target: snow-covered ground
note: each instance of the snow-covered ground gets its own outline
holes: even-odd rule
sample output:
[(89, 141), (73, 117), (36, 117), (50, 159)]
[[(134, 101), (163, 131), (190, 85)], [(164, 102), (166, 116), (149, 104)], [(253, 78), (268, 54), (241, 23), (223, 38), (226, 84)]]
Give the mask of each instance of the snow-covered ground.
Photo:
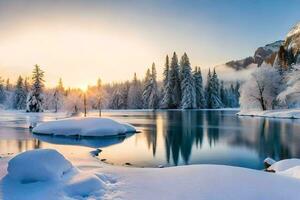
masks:
[(135, 128), (129, 124), (125, 123), (120, 123), (114, 120), (106, 118), (92, 117), (77, 117), (75, 118), (70, 118), (42, 123), (37, 125), (32, 131), (37, 134), (50, 135), (75, 136), (73, 135), (88, 136), (112, 136), (121, 134), (132, 133), (136, 132)]
[(300, 119), (300, 109), (281, 109), (279, 110), (269, 110), (265, 111), (249, 110), (243, 110), (238, 113), (236, 113), (240, 116), (256, 116), (260, 117), (277, 118), (285, 118), (296, 119)]
[[(112, 166), (100, 162), (97, 158), (90, 156), (74, 159), (70, 155), (71, 164), (54, 150), (43, 150), (37, 154), (38, 150), (14, 157), (9, 163), (9, 158), (4, 158), (0, 159), (0, 199), (8, 200), (20, 199), (24, 200), (29, 199), (119, 199), (195, 199), (208, 200), (212, 199), (217, 200), (246, 200), (261, 199), (284, 200), (282, 199), (294, 200), (299, 199), (300, 191), (300, 180), (297, 174), (300, 170), (296, 160), (287, 160), (273, 164), (272, 166), (280, 171), (273, 173), (236, 167), (217, 165), (194, 165), (165, 168), (139, 168)], [(33, 173), (26, 171), (31, 169), (36, 172), (36, 168), (30, 168), (35, 165), (40, 168), (36, 175), (44, 178), (39, 182), (35, 176), (36, 182), (22, 182), (14, 176), (16, 172), (19, 177), (30, 177)], [(55, 173), (56, 180), (45, 176), (46, 173)], [(29, 163), (25, 160), (29, 155), (31, 159)], [(8, 164), (10, 166), (8, 175), (6, 169)], [(46, 164), (40, 161), (47, 159)]]

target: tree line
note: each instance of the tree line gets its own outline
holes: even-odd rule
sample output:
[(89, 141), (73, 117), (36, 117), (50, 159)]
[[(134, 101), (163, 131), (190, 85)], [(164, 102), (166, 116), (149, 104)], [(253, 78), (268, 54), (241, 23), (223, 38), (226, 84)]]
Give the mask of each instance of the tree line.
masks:
[[(207, 75), (206, 84), (204, 85), (200, 66), (192, 69), (188, 56), (185, 52), (179, 61), (176, 53), (174, 52), (171, 59), (166, 56), (163, 74), (163, 79), (161, 82), (157, 80), (156, 66), (154, 62), (151, 67), (147, 69), (144, 79), (139, 79), (135, 72), (132, 80), (123, 82), (102, 84), (100, 77), (96, 84), (88, 87), (87, 91), (83, 91), (77, 88), (64, 88), (62, 79), (59, 79), (57, 86), (53, 88), (45, 88), (44, 71), (37, 65), (34, 66), (31, 79), (19, 77), (15, 85), (10, 84), (9, 81), (4, 81), (0, 76), (0, 102), (4, 107), (32, 112), (41, 112), (44, 110), (52, 110), (56, 112), (60, 110), (64, 110), (75, 113), (83, 111), (84, 107), (88, 107), (88, 109), (98, 109), (100, 112), (102, 108), (111, 109), (205, 109), (203, 108), (213, 109), (227, 107), (239, 107), (239, 92), (240, 82), (226, 83), (219, 80), (216, 70), (209, 70)], [(84, 105), (84, 97), (86, 101), (86, 105)]]

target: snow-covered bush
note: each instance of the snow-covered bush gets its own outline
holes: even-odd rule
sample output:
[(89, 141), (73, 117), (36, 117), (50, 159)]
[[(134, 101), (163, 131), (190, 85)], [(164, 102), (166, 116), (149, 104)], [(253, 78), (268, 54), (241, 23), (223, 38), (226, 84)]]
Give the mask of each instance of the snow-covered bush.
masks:
[(245, 82), (241, 88), (241, 95), (240, 100), (241, 108), (244, 110), (250, 109), (265, 110), (274, 108), (276, 98), (280, 90), (280, 76), (278, 72), (275, 68), (265, 65), (258, 68), (251, 74), (251, 78)]
[(61, 179), (63, 175), (72, 169), (72, 164), (67, 160), (58, 152), (52, 149), (40, 149), (38, 150), (32, 150), (19, 154), (10, 160), (8, 164), (8, 176), (13, 179), (21, 182), (22, 183), (27, 183), (41, 181), (57, 180)]

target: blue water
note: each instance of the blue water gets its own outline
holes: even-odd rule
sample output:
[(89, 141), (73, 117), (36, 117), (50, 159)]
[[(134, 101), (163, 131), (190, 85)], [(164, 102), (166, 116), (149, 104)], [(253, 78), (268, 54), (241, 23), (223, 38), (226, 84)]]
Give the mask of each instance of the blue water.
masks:
[[(221, 164), (246, 167), (256, 169), (263, 169), (263, 161), (267, 156), (277, 160), (288, 158), (300, 158), (300, 120), (290, 119), (271, 119), (248, 117), (240, 117), (236, 116), (236, 111), (232, 110), (220, 111), (201, 111), (199, 110), (177, 111), (107, 111), (103, 112), (103, 116), (130, 123), (137, 127), (140, 133), (126, 136), (102, 139), (101, 138), (95, 139), (88, 138), (84, 139), (73, 139), (57, 137), (40, 136), (32, 135), (28, 128), (29, 124), (33, 121), (37, 122), (52, 120), (65, 117), (63, 114), (54, 114), (48, 113), (35, 116), (10, 112), (3, 113), (0, 117), (0, 155), (15, 153), (31, 149), (40, 148), (54, 148), (62, 152), (71, 152), (80, 155), (80, 152), (91, 151), (98, 147), (103, 151), (99, 154), (99, 158), (105, 160), (105, 162), (117, 165), (124, 165), (129, 162), (132, 166), (142, 167), (173, 166), (177, 165), (198, 164)], [(88, 115), (97, 115), (96, 112)]]

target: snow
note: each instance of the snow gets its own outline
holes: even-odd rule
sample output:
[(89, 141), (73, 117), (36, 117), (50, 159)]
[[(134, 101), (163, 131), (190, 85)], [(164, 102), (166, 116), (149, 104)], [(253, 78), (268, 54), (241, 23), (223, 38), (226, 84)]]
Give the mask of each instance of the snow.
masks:
[(9, 161), (8, 166), (8, 176), (22, 183), (25, 183), (41, 181), (56, 180), (61, 179), (63, 175), (72, 169), (72, 164), (67, 160), (59, 153), (55, 150), (49, 149), (43, 149), (41, 150), (33, 150), (27, 151), (16, 156)]
[[(90, 156), (90, 157), (71, 159), (73, 166), (71, 170), (60, 178), (55, 180), (32, 182), (21, 184), (18, 180), (10, 178), (10, 174), (6, 174), (5, 170), (0, 170), (0, 183), (1, 187), (0, 194), (0, 198), (7, 199), (106, 199), (140, 199), (144, 200), (149, 199), (180, 199), (223, 200), (227, 199), (234, 200), (242, 200), (265, 199), (280, 200), (284, 199), (297, 200), (300, 194), (299, 188), (300, 184), (300, 164), (299, 159), (290, 159), (277, 162), (272, 165), (275, 168), (284, 171), (276, 171), (276, 173), (270, 173), (262, 171), (243, 168), (219, 165), (193, 165), (164, 168), (140, 168), (113, 166), (100, 162), (97, 158)], [(26, 154), (35, 158), (35, 163), (40, 164), (45, 160), (44, 156), (40, 157), (36, 157), (36, 152), (46, 155), (50, 154), (55, 158), (60, 154), (53, 150), (34, 150)], [(15, 157), (21, 162), (17, 164), (23, 166), (28, 166), (28, 161), (19, 157), (25, 157), (23, 153)], [(56, 169), (64, 164), (54, 164), (51, 162), (47, 162), (44, 167)], [(1, 158), (0, 161), (0, 169), (5, 168), (10, 160)], [(23, 170), (24, 174), (29, 173)]]
[(110, 136), (136, 132), (135, 128), (129, 124), (124, 123), (120, 123), (114, 120), (106, 118), (86, 117), (77, 117), (75, 118), (71, 118), (53, 121), (47, 122), (42, 123), (38, 125), (33, 129), (33, 133), (40, 134), (52, 135), (73, 136), (79, 135), (82, 136), (91, 136), (95, 137), (106, 136)]
[[(74, 166), (62, 155), (55, 150), (47, 149), (33, 150), (22, 153), (9, 160), (9, 159), (0, 159), (0, 183), (1, 187), (0, 194), (0, 199), (19, 200), (17, 199), (28, 200), (36, 200), (45, 199), (49, 200), (64, 199), (99, 199), (102, 197), (105, 190), (107, 179), (101, 180), (101, 175), (99, 172), (96, 174), (92, 173), (88, 170), (84, 171)], [(2, 169), (6, 167), (8, 161), (8, 166), (7, 171)], [(90, 166), (92, 166), (92, 162), (89, 162)]]
[(288, 33), (286, 37), (287, 37), (287, 38), (299, 33), (300, 33), (300, 22), (298, 22)]
[(276, 162), (269, 167), (268, 169), (273, 170), (276, 172), (281, 172), (287, 170), (296, 166), (300, 166), (300, 159), (286, 159)]
[(272, 118), (285, 118), (296, 119), (300, 119), (300, 109), (279, 109), (277, 110), (269, 110), (265, 111), (259, 110), (242, 110), (236, 115), (243, 116), (254, 116)]

